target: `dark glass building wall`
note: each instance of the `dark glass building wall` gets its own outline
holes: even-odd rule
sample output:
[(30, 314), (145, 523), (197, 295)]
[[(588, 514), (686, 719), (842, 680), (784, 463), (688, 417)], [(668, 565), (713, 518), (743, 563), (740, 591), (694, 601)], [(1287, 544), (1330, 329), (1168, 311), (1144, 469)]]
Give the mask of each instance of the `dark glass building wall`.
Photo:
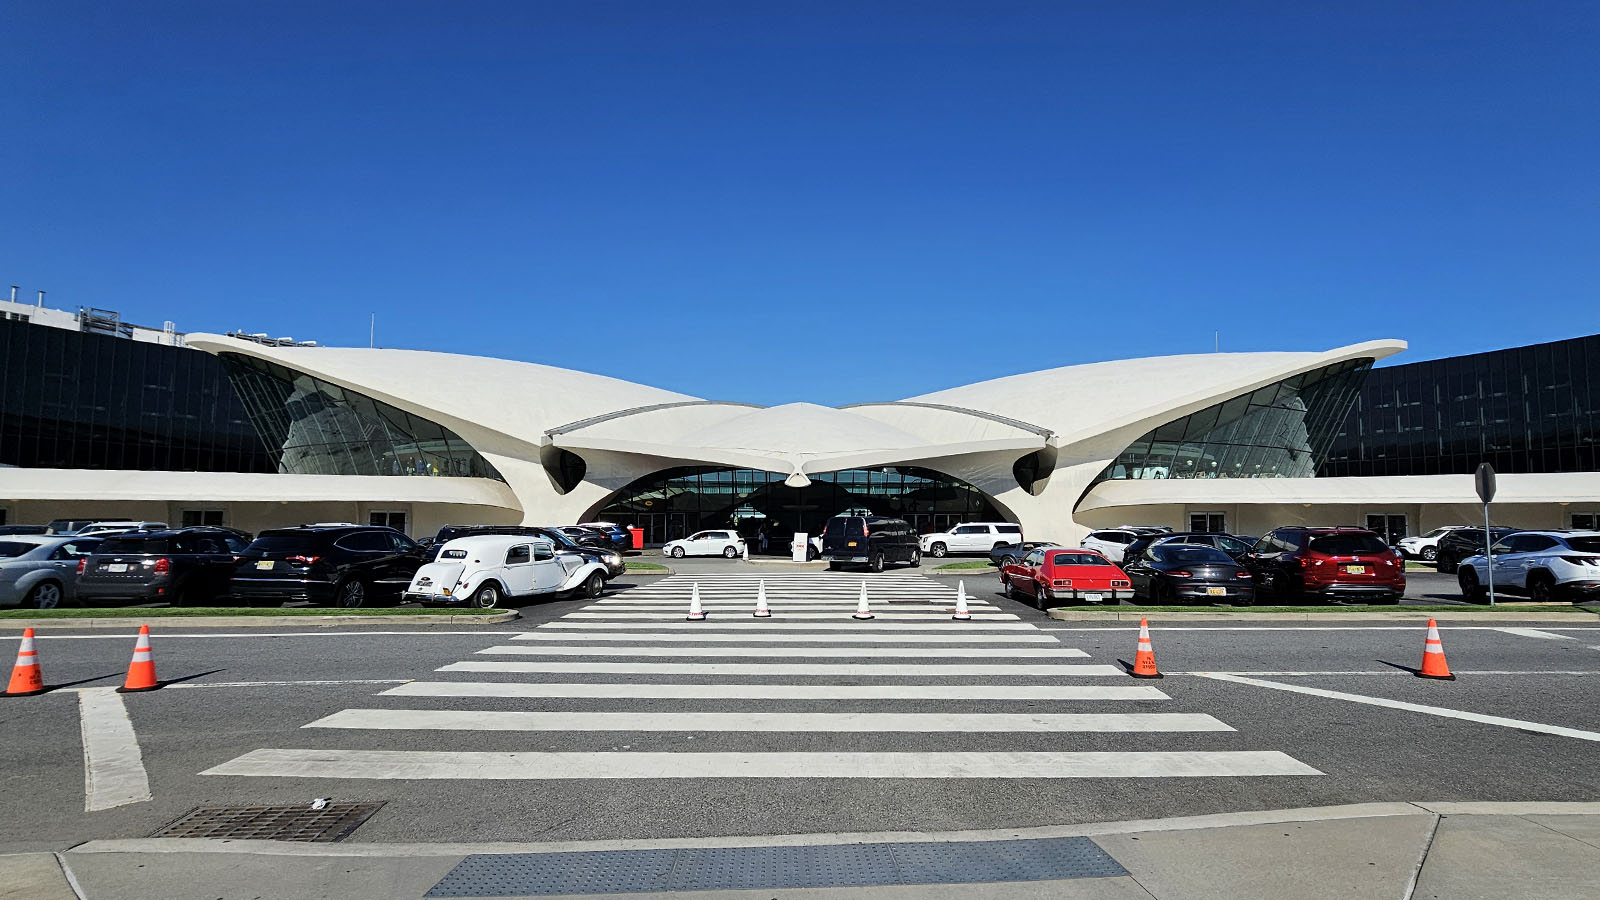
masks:
[(273, 472), (274, 465), (216, 357), (200, 351), (12, 321), (0, 322), (0, 466), (55, 468), (238, 472)]
[(1319, 476), (1386, 476), (1472, 473), (1481, 462), (1491, 462), (1499, 472), (1544, 473), (1600, 470), (1600, 335), (1374, 369), (1342, 424)]
[(495, 469), (457, 434), (431, 421), (306, 374), (261, 359), (230, 353), (220, 357), (274, 462), (274, 472), (293, 474), (459, 476), (503, 479)]
[(595, 514), (593, 519), (644, 528), (646, 543), (659, 544), (708, 528), (737, 528), (750, 534), (764, 525), (775, 549), (785, 551), (792, 532), (819, 534), (827, 519), (846, 510), (865, 509), (874, 514), (907, 519), (919, 533), (928, 533), (965, 521), (1006, 521), (1004, 517), (981, 491), (963, 481), (933, 471), (911, 467), (856, 469), (811, 475), (811, 485), (799, 489), (784, 484), (785, 475), (757, 470), (707, 467), (681, 467), (660, 472), (629, 485)]
[(1094, 482), (1122, 479), (1313, 477), (1371, 365), (1371, 358), (1340, 363), (1295, 376), (1162, 425), (1131, 443)]

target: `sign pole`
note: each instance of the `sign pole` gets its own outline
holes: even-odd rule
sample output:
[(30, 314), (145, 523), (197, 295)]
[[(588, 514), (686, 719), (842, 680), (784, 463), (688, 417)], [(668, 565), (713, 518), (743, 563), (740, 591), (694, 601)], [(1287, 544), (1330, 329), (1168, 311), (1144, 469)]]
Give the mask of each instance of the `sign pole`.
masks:
[(1489, 463), (1485, 462), (1480, 464), (1475, 474), (1475, 485), (1477, 493), (1484, 505), (1485, 537), (1485, 551), (1488, 588), (1488, 602), (1491, 607), (1495, 605), (1496, 600), (1495, 595), (1492, 548), (1494, 543), (1490, 521), (1490, 504), (1496, 492), (1496, 480), (1494, 468)]

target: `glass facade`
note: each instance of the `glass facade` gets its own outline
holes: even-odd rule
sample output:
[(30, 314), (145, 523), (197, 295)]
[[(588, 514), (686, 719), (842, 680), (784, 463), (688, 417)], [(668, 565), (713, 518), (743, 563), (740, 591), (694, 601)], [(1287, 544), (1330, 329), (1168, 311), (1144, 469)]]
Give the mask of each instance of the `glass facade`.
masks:
[(1457, 357), (1373, 369), (1339, 430), (1319, 474), (1326, 476), (1386, 476), (1472, 473), (1481, 462), (1489, 462), (1501, 473), (1546, 473), (1600, 470), (1600, 335)]
[(221, 354), (222, 363), (272, 459), (275, 472), (291, 474), (463, 476), (502, 479), (499, 473), (459, 436), (437, 424), (368, 397), (268, 361), (236, 354)]
[(736, 528), (750, 536), (765, 528), (772, 551), (787, 554), (788, 539), (795, 531), (818, 535), (827, 519), (848, 510), (867, 510), (872, 514), (903, 518), (920, 533), (939, 531), (962, 521), (1002, 521), (1006, 520), (983, 493), (963, 481), (930, 470), (908, 467), (857, 469), (811, 475), (811, 485), (797, 489), (784, 484), (785, 475), (760, 470), (681, 466), (635, 481), (594, 514), (594, 519), (645, 529), (645, 543), (660, 544), (706, 528)]
[(0, 465), (31, 468), (235, 472), (273, 472), (273, 462), (215, 356), (194, 350), (14, 321), (0, 321)]
[(1094, 483), (1117, 479), (1313, 477), (1373, 362), (1370, 358), (1339, 363), (1286, 379), (1162, 425), (1131, 443), (1101, 474)]

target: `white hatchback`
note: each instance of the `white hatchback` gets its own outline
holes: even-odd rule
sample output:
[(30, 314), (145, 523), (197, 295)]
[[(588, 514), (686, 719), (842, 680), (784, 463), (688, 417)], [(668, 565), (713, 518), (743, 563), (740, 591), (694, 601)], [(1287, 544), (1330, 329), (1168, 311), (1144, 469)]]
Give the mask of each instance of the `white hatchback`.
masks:
[(709, 530), (696, 533), (688, 537), (668, 542), (662, 549), (663, 554), (676, 558), (701, 555), (719, 555), (730, 559), (742, 556), (746, 547), (746, 542), (734, 530)]

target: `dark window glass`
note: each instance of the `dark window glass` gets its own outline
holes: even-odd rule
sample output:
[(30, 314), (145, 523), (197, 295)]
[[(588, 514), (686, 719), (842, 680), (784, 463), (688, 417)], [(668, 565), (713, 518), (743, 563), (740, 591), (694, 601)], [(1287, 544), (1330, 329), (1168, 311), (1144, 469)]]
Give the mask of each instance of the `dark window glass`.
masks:
[(255, 539), (246, 550), (251, 555), (266, 555), (316, 553), (322, 545), (322, 538), (314, 535), (264, 535)]
[(1058, 566), (1093, 566), (1097, 565), (1106, 566), (1110, 565), (1109, 561), (1097, 554), (1076, 552), (1068, 552), (1064, 553), (1057, 553), (1052, 556), (1052, 564)]
[(158, 554), (175, 552), (171, 540), (166, 538), (146, 539), (122, 538), (111, 538), (104, 541), (94, 552), (101, 554)]
[(362, 552), (389, 551), (393, 548), (387, 534), (382, 532), (356, 532), (347, 535), (337, 541), (336, 545), (347, 550)]
[(1158, 558), (1170, 563), (1191, 564), (1213, 563), (1232, 564), (1232, 559), (1221, 551), (1214, 548), (1190, 545), (1174, 545), (1168, 544), (1155, 547)]
[(1310, 551), (1318, 554), (1343, 556), (1385, 553), (1389, 548), (1377, 535), (1361, 533), (1346, 533), (1313, 537), (1309, 544)]
[(1567, 542), (1573, 550), (1588, 553), (1600, 553), (1600, 537), (1591, 536), (1569, 538)]
[(507, 552), (505, 560), (505, 564), (510, 565), (526, 563), (531, 560), (531, 554), (529, 545), (517, 545), (510, 548)]
[(12, 558), (20, 556), (38, 547), (36, 544), (16, 542), (0, 541), (0, 558)]

